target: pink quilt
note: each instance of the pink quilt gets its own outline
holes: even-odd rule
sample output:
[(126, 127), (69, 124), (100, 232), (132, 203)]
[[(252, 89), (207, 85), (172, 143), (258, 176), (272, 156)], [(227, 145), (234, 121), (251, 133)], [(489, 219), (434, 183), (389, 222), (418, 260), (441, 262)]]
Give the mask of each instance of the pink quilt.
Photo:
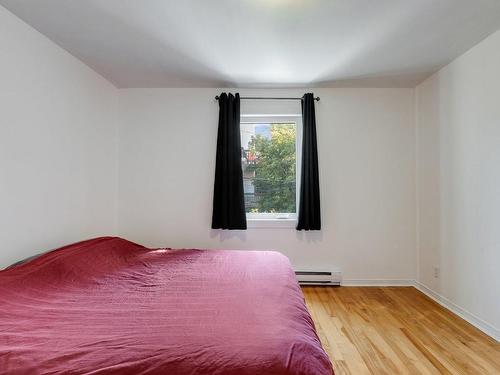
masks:
[(257, 251), (187, 250), (150, 249), (119, 238), (105, 237), (82, 242), (52, 251), (28, 262), (0, 271), (0, 374), (151, 374), (185, 375), (194, 374), (245, 375), (331, 375), (333, 370), (316, 334), (313, 322), (304, 304), (303, 297), (288, 259), (277, 252)]

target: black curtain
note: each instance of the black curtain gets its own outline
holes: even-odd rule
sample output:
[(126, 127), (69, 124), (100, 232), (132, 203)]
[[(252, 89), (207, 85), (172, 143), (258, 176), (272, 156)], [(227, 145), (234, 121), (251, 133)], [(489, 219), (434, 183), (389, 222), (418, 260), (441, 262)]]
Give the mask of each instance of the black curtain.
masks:
[(306, 93), (301, 101), (302, 107), (303, 130), (302, 143), (301, 177), (300, 184), (299, 206), (297, 230), (321, 230), (320, 202), (319, 181), (316, 128), (314, 96), (312, 93)]
[(241, 150), (240, 127), (240, 98), (238, 93), (234, 95), (223, 93), (219, 96), (219, 116), (216, 159), (216, 164), (213, 205), (212, 229), (247, 229), (244, 200), (243, 181), (241, 163), (242, 152)]

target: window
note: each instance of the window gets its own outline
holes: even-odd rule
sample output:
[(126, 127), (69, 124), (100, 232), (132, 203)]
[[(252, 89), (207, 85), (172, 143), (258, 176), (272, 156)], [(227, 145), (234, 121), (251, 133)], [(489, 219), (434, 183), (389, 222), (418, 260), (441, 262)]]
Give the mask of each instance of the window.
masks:
[(282, 220), (294, 223), (297, 216), (298, 169), (297, 167), (300, 126), (301, 117), (293, 115), (279, 116), (264, 116), (242, 115), (241, 122), (241, 137), (242, 153), (241, 157), (243, 176), (246, 216), (248, 220)]

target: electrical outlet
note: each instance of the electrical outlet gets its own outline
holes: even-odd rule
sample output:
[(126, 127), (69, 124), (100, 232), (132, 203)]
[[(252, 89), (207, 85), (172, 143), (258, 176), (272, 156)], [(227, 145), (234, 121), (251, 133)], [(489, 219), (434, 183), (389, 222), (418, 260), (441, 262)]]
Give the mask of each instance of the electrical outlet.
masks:
[(440, 268), (436, 266), (434, 268), (434, 278), (439, 278), (440, 276)]

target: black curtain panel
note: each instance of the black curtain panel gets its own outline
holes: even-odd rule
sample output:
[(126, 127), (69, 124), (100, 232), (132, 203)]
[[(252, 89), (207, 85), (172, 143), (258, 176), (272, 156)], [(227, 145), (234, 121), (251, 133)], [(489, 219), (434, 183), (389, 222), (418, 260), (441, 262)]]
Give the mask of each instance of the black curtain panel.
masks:
[(319, 174), (317, 148), (316, 126), (315, 113), (315, 102), (313, 93), (306, 93), (302, 99), (302, 115), (303, 125), (302, 148), (301, 173), (300, 187), (299, 206), (297, 230), (321, 230), (320, 200), (319, 181)]
[(243, 182), (241, 162), (242, 151), (241, 150), (240, 127), (240, 98), (238, 92), (235, 95), (223, 93), (219, 97), (219, 114), (214, 191), (212, 225), (212, 229), (247, 229), (244, 199)]

